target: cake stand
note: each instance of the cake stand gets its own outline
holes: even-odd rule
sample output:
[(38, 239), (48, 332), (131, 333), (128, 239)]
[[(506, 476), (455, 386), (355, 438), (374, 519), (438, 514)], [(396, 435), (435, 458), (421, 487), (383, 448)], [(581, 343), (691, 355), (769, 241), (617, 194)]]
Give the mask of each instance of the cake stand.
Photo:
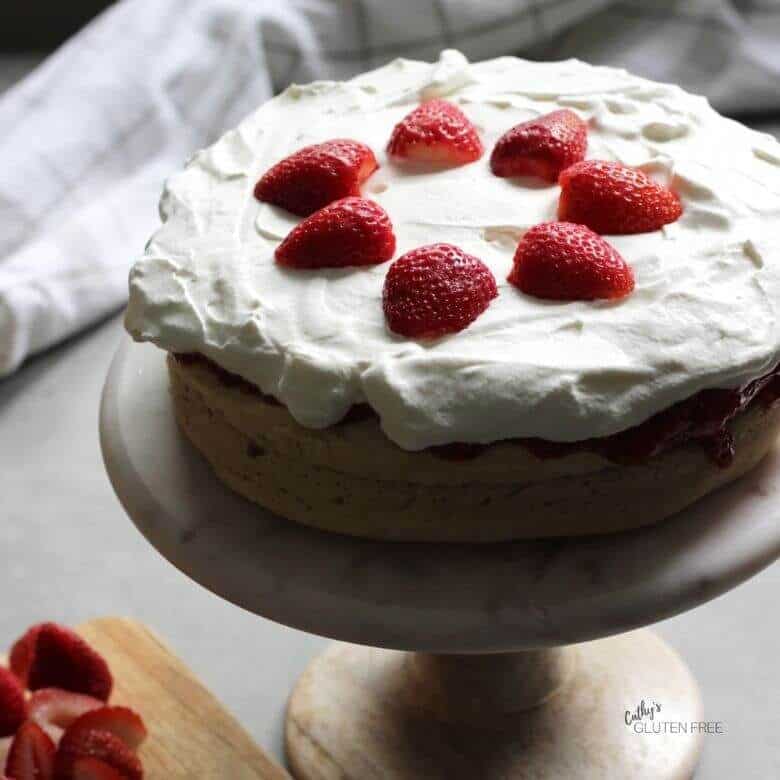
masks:
[(365, 541), (312, 530), (267, 513), (226, 490), (176, 428), (168, 395), (163, 352), (124, 341), (111, 365), (101, 407), (101, 442), (109, 477), (127, 513), (147, 539), (172, 563), (204, 587), (248, 610), (294, 628), (337, 639), (303, 674), (291, 696), (286, 719), (286, 749), (293, 774), (302, 780), (405, 780), (421, 778), (485, 780), (682, 780), (693, 775), (707, 725), (695, 682), (681, 659), (653, 633), (640, 627), (690, 609), (736, 586), (780, 556), (779, 453), (773, 452), (753, 473), (675, 517), (649, 529), (611, 536), (485, 545), (413, 544)]

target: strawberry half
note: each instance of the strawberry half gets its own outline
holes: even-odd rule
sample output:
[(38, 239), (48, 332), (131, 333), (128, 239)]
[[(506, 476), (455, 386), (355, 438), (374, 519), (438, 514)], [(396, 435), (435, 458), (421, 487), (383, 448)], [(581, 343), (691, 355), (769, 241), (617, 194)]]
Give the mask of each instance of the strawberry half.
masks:
[(143, 767), (135, 753), (117, 736), (109, 732), (74, 730), (72, 726), (65, 733), (57, 750), (55, 762), (55, 774), (58, 780), (73, 780), (76, 766), (79, 759), (90, 758), (103, 762), (113, 769), (125, 780), (143, 780)]
[(498, 140), (491, 155), (490, 164), (492, 172), (500, 177), (535, 176), (556, 184), (561, 171), (584, 158), (587, 147), (587, 124), (575, 113), (568, 109), (561, 109), (514, 126)]
[(64, 690), (87, 695), (104, 701), (108, 699), (113, 686), (113, 679), (105, 660), (71, 629), (52, 623), (46, 623), (41, 626), (38, 632), (32, 661), (28, 675), (28, 687), (32, 692), (44, 688), (59, 688)]
[[(13, 737), (0, 738), (0, 772), (4, 769), (10, 748), (13, 741)], [(0, 775), (0, 780), (5, 780), (5, 775)]]
[(29, 718), (37, 723), (51, 734), (50, 729), (64, 730), (84, 714), (103, 707), (104, 703), (99, 699), (93, 697), (54, 688), (44, 688), (33, 693), (29, 701)]
[(258, 200), (279, 206), (299, 216), (307, 216), (334, 201), (349, 196), (360, 196), (360, 186), (379, 166), (371, 149), (362, 143), (347, 139), (336, 139), (305, 147), (276, 164), (264, 174), (255, 187), (255, 196)]
[(28, 629), (23, 636), (14, 643), (9, 654), (9, 665), (11, 669), (24, 685), (26, 685), (30, 666), (31, 665), (38, 634), (43, 624), (37, 624)]
[(519, 243), (514, 256), (514, 266), (507, 280), (528, 294), (540, 298), (565, 301), (622, 298), (634, 289), (634, 274), (618, 252), (600, 236), (583, 225), (561, 222), (549, 222), (536, 225), (527, 231)]
[(300, 268), (338, 267), (372, 265), (385, 262), (391, 258), (395, 250), (395, 237), (392, 224), (386, 212), (376, 202), (358, 197), (348, 197), (335, 202), (314, 213), (294, 228), (276, 250), (275, 256), (278, 263), (285, 266)]
[(147, 730), (141, 717), (134, 711), (127, 707), (115, 706), (104, 706), (87, 712), (72, 723), (68, 729), (70, 736), (97, 731), (107, 732), (119, 738), (129, 748), (135, 752), (147, 737)]
[(602, 234), (630, 234), (654, 231), (669, 223), (676, 221), (682, 215), (682, 206), (677, 195), (669, 189), (654, 181), (640, 170), (615, 162), (596, 160), (587, 160), (575, 164), (562, 172), (559, 178), (561, 192), (558, 208), (558, 218), (563, 221), (580, 223)]
[(0, 737), (6, 737), (15, 734), (20, 725), (26, 720), (28, 710), (24, 691), (17, 676), (11, 671), (0, 666)]
[(72, 780), (124, 780), (124, 776), (119, 772), (108, 764), (96, 758), (87, 757), (75, 760), (72, 767), (70, 776)]
[(482, 261), (449, 244), (440, 243), (419, 247), (405, 254), (392, 264), (386, 276), (383, 292), (383, 307), (388, 326), (393, 332), (412, 338), (436, 338), (463, 330), (483, 312), (497, 295), (497, 286), (493, 274)]
[(424, 162), (457, 166), (478, 160), (483, 155), (483, 146), (474, 126), (460, 109), (450, 102), (435, 98), (422, 104), (404, 117), (393, 129), (387, 148), (388, 154), (392, 157)]
[(5, 766), (5, 774), (13, 780), (53, 780), (56, 747), (51, 738), (35, 722), (27, 721), (19, 729), (12, 743)]

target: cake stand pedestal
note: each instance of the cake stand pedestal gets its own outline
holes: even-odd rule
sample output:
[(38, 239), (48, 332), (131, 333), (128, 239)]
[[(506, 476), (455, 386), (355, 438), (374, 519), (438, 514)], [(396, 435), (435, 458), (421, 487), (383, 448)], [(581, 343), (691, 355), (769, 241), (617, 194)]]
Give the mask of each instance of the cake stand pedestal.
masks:
[(485, 545), (408, 544), (366, 541), (315, 531), (271, 515), (226, 490), (176, 428), (168, 395), (164, 354), (154, 348), (123, 342), (111, 366), (101, 407), (101, 441), (110, 481), (134, 524), (167, 559), (202, 585), (237, 605), (283, 624), (338, 640), (308, 667), (293, 691), (287, 712), (286, 745), (292, 773), (301, 780), (433, 779), (510, 780), (681, 780), (692, 776), (707, 727), (695, 681), (680, 658), (651, 631), (634, 629), (690, 609), (730, 589), (780, 557), (780, 454), (774, 450), (754, 472), (676, 517), (652, 527), (618, 535)]

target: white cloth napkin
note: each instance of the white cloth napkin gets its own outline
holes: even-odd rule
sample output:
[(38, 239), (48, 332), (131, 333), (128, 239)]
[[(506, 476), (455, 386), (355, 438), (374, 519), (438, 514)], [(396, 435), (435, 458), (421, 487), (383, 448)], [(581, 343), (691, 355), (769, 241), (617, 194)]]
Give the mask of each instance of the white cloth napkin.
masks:
[(780, 110), (777, 80), (780, 73), (780, 8), (777, 4), (722, 0), (683, 0), (615, 2), (608, 0), (341, 0), (125, 0), (111, 8), (0, 99), (0, 376), (14, 371), (27, 356), (58, 342), (118, 308), (125, 301), (127, 270), (157, 222), (156, 205), (164, 176), (290, 81), (347, 77), (398, 56), (431, 59), (444, 47), (460, 47), (472, 60), (512, 53), (551, 59), (575, 56), (598, 63), (617, 64), (656, 79), (674, 81), (709, 96), (720, 109), (750, 111)]

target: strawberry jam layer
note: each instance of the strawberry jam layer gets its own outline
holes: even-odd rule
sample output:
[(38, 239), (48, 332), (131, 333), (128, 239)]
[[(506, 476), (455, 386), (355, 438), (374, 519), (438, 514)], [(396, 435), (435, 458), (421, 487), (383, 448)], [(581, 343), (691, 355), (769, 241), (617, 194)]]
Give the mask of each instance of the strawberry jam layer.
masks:
[[(554, 442), (537, 438), (522, 438), (508, 440), (523, 446), (537, 457), (543, 459), (556, 458), (583, 451), (595, 452), (614, 462), (625, 464), (641, 463), (651, 457), (678, 446), (689, 443), (702, 447), (715, 464), (724, 469), (730, 465), (735, 455), (735, 444), (728, 426), (733, 417), (757, 403), (768, 409), (780, 398), (780, 364), (770, 372), (737, 389), (706, 389), (658, 413), (639, 425), (613, 435), (574, 442)], [(240, 377), (225, 370), (199, 354), (175, 354), (176, 359), (183, 364), (200, 363), (207, 365), (225, 386), (236, 387), (260, 397), (267, 403), (280, 405), (276, 399), (260, 392), (258, 388)], [(492, 444), (453, 443), (429, 449), (438, 456), (453, 461), (469, 460), (479, 456)], [(342, 422), (354, 421), (375, 416), (368, 404), (353, 406)]]
[[(574, 442), (554, 442), (537, 438), (513, 439), (541, 459), (561, 457), (580, 451), (595, 452), (617, 463), (640, 463), (671, 448), (691, 442), (703, 448), (711, 459), (721, 468), (727, 468), (733, 460), (735, 453), (735, 444), (727, 425), (731, 419), (754, 403), (759, 403), (767, 409), (780, 398), (780, 366), (776, 366), (772, 371), (738, 389), (706, 389), (658, 413), (639, 425), (613, 435)], [(453, 444), (435, 448), (440, 457), (457, 460), (473, 458), (491, 445)]]

